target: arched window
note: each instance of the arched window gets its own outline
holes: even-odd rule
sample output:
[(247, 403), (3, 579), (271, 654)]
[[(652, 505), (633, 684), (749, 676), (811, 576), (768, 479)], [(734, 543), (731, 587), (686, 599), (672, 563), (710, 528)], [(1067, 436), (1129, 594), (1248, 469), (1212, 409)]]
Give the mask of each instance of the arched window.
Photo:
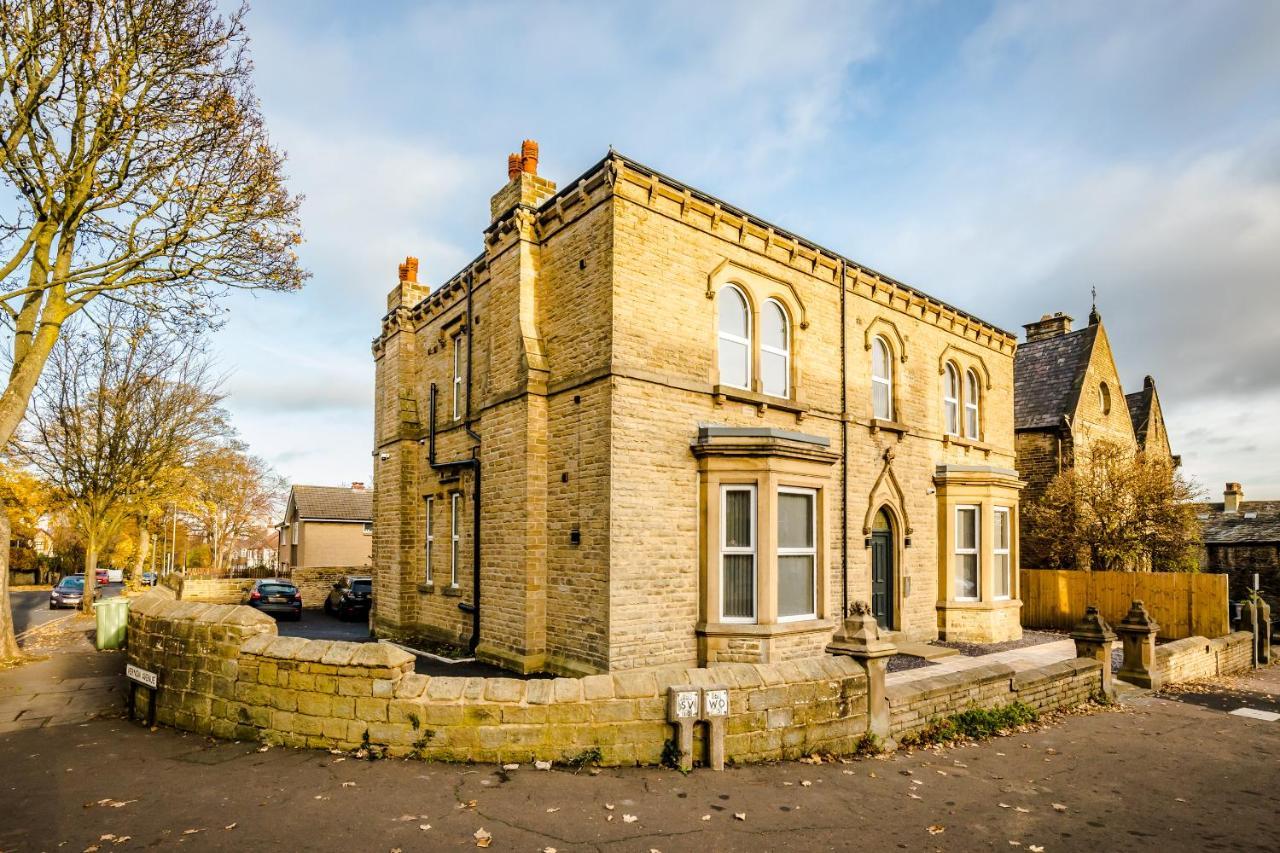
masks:
[(893, 420), (893, 382), (892, 365), (889, 346), (882, 337), (876, 336), (872, 341), (872, 387), (873, 417), (880, 419)]
[(745, 296), (739, 288), (731, 284), (721, 288), (718, 297), (718, 359), (721, 384), (749, 390), (751, 378), (751, 325), (748, 304)]
[(965, 434), (969, 439), (980, 439), (979, 394), (979, 384), (977, 376), (973, 369), (966, 370), (964, 407), (965, 413)]
[(944, 387), (943, 392), (944, 416), (944, 432), (949, 435), (959, 435), (959, 409), (960, 387), (959, 377), (955, 366), (948, 362), (945, 367)]
[(789, 397), (790, 356), (789, 347), (790, 340), (788, 315), (784, 307), (777, 300), (769, 299), (765, 303), (761, 321), (761, 373), (763, 393), (779, 397)]
[(1111, 397), (1108, 385), (1103, 381), (1099, 386), (1099, 403), (1102, 414), (1105, 415), (1109, 414), (1111, 409)]

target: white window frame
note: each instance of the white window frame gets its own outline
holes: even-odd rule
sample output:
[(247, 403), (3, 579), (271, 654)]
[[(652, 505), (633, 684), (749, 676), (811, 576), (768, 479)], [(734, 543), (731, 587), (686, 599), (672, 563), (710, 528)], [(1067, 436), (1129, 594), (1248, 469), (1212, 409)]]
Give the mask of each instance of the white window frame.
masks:
[(372, 535), (373, 529), (373, 522), (364, 522), (362, 525), (362, 531), (364, 535)]
[[(719, 367), (720, 348), (718, 344), (721, 339), (746, 346), (746, 367), (745, 384), (740, 386), (724, 381), (724, 371), (720, 371), (722, 383), (729, 387), (740, 388), (744, 390), (751, 390), (753, 374), (752, 318), (751, 303), (742, 288), (733, 283), (722, 286), (717, 294), (717, 366)], [(721, 313), (722, 308), (721, 299), (726, 289), (733, 289), (741, 300), (746, 322), (746, 336), (742, 337), (722, 330)]]
[(948, 362), (945, 366), (944, 375), (943, 404), (943, 420), (944, 434), (958, 437), (960, 429), (960, 383), (958, 371), (952, 363)]
[(294, 522), (290, 524), (291, 531), (290, 536), (290, 544), (296, 547), (299, 543), (299, 534), (300, 522), (296, 517)]
[[(791, 335), (791, 330), (789, 313), (784, 305), (776, 299), (771, 298), (766, 301), (766, 311), (769, 306), (773, 306), (781, 313), (783, 334), (783, 345), (781, 349), (766, 343), (763, 331), (764, 324), (762, 319), (762, 326), (760, 340), (762, 356), (761, 375), (762, 384), (764, 380), (763, 354), (768, 353), (783, 357), (783, 387), (780, 392), (761, 387), (763, 393), (784, 398), (789, 397), (791, 388), (790, 383), (791, 359), (790, 353)], [(750, 312), (748, 307), (748, 320)]]
[(459, 492), (453, 492), (451, 496), (451, 514), (450, 518), (451, 532), (450, 577), (450, 586), (456, 589), (459, 585), (458, 576), (458, 561), (460, 545), (460, 529), (461, 519), (460, 506), (463, 495)]
[(454, 421), (462, 418), (462, 349), (461, 342), (463, 334), (459, 333), (453, 336), (452, 340), (453, 344), (452, 398), (452, 414)]
[[(720, 599), (718, 606), (719, 619), (725, 623), (754, 624), (758, 622), (759, 614), (759, 579), (760, 571), (758, 549), (759, 538), (757, 488), (755, 484), (722, 484), (720, 491), (719, 550), (720, 554), (718, 562)], [(752, 559), (752, 616), (726, 616), (724, 610), (725, 570), (725, 557), (731, 555), (750, 555)], [(726, 544), (727, 494), (733, 491), (740, 491), (750, 493), (750, 519), (751, 545), (746, 547), (740, 546), (728, 547)]]
[[(1009, 507), (995, 506), (993, 512), (993, 600), (1010, 600), (1012, 596), (1012, 585), (1013, 570), (1011, 557), (1012, 549), (1012, 513)], [(998, 581), (1001, 573), (998, 558), (1004, 557), (1005, 563), (1004, 573), (1007, 592), (1003, 594), (995, 594), (999, 586)], [(1006, 539), (1004, 547), (1000, 547), (999, 531), (1000, 527), (996, 520), (1000, 515), (1004, 515), (1004, 531)]]
[[(872, 360), (871, 365), (873, 417), (892, 421), (894, 417), (893, 378), (892, 350), (887, 341), (881, 336), (875, 336), (872, 341)], [(875, 404), (876, 397), (875, 392), (875, 385), (881, 385), (885, 386), (888, 409), (887, 414), (882, 414), (876, 411)], [(883, 350), (885, 367), (888, 372), (888, 376), (876, 376), (876, 350), (877, 346)]]
[(976, 440), (980, 438), (981, 425), (979, 400), (980, 388), (976, 372), (971, 368), (966, 371), (964, 389), (964, 427), (966, 437)]
[[(811, 548), (776, 548), (776, 556), (811, 556), (813, 598), (809, 612), (803, 614), (787, 616), (778, 616), (779, 623), (817, 619), (818, 574), (817, 555), (818, 531), (818, 489), (786, 486), (779, 486), (778, 494), (800, 494), (808, 496), (812, 502), (811, 525)], [(780, 574), (777, 570), (777, 563), (775, 559), (775, 584), (780, 592)], [(775, 542), (778, 541), (776, 526), (781, 517), (779, 512), (779, 519), (775, 519)]]
[[(976, 596), (960, 596), (961, 580), (959, 560), (953, 560), (953, 580), (956, 590), (955, 601), (981, 601), (982, 597), (981, 570), (981, 507), (977, 505), (956, 505), (955, 510), (955, 531), (953, 537), (953, 557), (973, 555), (976, 561)], [(960, 524), (960, 513), (970, 511), (974, 513), (974, 544), (972, 548), (961, 548), (959, 540)]]
[(425, 561), (424, 582), (429, 585), (433, 583), (432, 563), (434, 536), (433, 529), (434, 497), (428, 495), (425, 499), (425, 552), (424, 557)]

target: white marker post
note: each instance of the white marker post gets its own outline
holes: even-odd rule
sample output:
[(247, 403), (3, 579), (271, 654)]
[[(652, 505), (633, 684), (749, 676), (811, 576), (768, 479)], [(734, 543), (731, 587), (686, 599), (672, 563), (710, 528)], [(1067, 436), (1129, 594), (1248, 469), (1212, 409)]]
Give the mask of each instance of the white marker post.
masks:
[(669, 687), (668, 719), (676, 727), (676, 743), (679, 750), (679, 769), (686, 773), (692, 770), (693, 733), (695, 724), (698, 720), (702, 697), (702, 691), (697, 687), (689, 685)]
[(709, 765), (713, 771), (723, 771), (725, 762), (725, 724), (729, 709), (729, 690), (724, 685), (703, 688), (703, 715), (708, 727), (708, 743)]

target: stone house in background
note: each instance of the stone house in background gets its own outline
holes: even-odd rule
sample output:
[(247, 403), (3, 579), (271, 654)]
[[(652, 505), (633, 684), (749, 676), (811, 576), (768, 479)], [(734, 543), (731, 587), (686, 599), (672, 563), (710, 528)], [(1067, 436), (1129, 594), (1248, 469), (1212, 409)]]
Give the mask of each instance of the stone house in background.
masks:
[(1013, 379), (1014, 335), (612, 151), (561, 190), (537, 173), (537, 146), (530, 142), (508, 162), (508, 182), (492, 199), (482, 255), (433, 290), (419, 279), (417, 259), (405, 260), (375, 341), (374, 629), (384, 635), (421, 635), (474, 645), (479, 658), (517, 670), (579, 674), (720, 661), (777, 661), (821, 654), (849, 603), (866, 599), (890, 635), (902, 639), (1004, 640), (1021, 636), (1017, 582), (1019, 477), (1014, 469)]
[(282, 521), (278, 526), (277, 565), (282, 569), (317, 567), (339, 567), (366, 568), (371, 564), (373, 531), (372, 495), (360, 481), (348, 487), (294, 485), (291, 489)]
[(1226, 483), (1222, 502), (1210, 502), (1197, 505), (1197, 517), (1201, 527), (1204, 546), (1200, 563), (1202, 570), (1228, 573), (1232, 600), (1243, 599), (1252, 587), (1254, 574), (1258, 573), (1260, 593), (1276, 608), (1280, 603), (1280, 501), (1245, 501), (1241, 483)]
[[(1085, 328), (1072, 331), (1073, 318), (1060, 312), (1025, 325), (1026, 339), (1018, 348), (1015, 360), (1015, 398), (1016, 468), (1027, 486), (1022, 496), (1024, 504), (1038, 500), (1054, 477), (1088, 454), (1090, 443), (1105, 440), (1133, 450), (1160, 454), (1177, 464), (1179, 458), (1172, 454), (1153, 377), (1146, 376), (1142, 391), (1124, 395), (1107, 332), (1095, 307)], [(1035, 552), (1033, 528), (1024, 525), (1023, 567), (1041, 568), (1042, 555)]]

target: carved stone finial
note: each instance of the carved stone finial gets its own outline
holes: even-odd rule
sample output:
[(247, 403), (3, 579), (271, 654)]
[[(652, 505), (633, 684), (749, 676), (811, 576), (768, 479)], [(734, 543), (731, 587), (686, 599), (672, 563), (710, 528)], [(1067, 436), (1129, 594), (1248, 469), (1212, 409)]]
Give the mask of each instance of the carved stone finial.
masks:
[(1110, 642), (1116, 639), (1116, 634), (1101, 615), (1097, 607), (1090, 605), (1081, 621), (1075, 625), (1070, 635), (1073, 639), (1094, 642)]

